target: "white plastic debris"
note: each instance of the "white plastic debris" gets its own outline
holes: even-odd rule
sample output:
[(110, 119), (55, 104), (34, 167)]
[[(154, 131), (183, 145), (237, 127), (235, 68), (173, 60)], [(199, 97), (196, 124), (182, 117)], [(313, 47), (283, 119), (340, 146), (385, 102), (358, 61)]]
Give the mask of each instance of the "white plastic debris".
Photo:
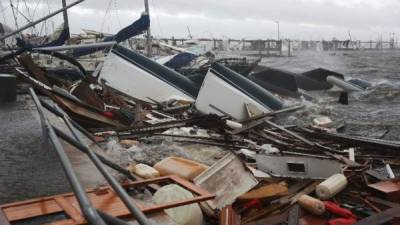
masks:
[(332, 126), (333, 122), (329, 117), (325, 116), (320, 116), (318, 117), (313, 119), (313, 123), (316, 127), (317, 126), (325, 128), (328, 128)]
[(247, 157), (253, 159), (255, 159), (256, 152), (246, 149), (241, 149), (238, 151)]
[(187, 180), (192, 180), (201, 173), (209, 167), (205, 165), (192, 160), (187, 159), (179, 157), (168, 157), (159, 162), (154, 165), (154, 168), (158, 170), (162, 176), (172, 175), (176, 175)]
[(330, 199), (345, 188), (348, 182), (346, 177), (342, 174), (335, 174), (330, 177), (321, 183), (316, 187), (316, 195), (317, 195), (319, 199), (324, 200)]
[[(164, 210), (166, 214), (167, 214), (180, 225), (203, 225), (203, 215), (201, 209), (197, 203), (192, 203), (194, 204), (186, 205), (182, 206)], [(192, 193), (186, 190), (178, 185), (174, 184), (170, 184), (162, 187), (154, 194), (153, 199), (154, 204), (161, 204), (176, 201), (189, 199), (194, 197)]]
[(390, 179), (394, 179), (395, 177), (395, 176), (392, 169), (391, 170), (391, 166), (388, 164), (386, 164), (385, 167)]
[(323, 202), (318, 199), (312, 197), (304, 194), (299, 198), (297, 202), (305, 209), (310, 212), (316, 215), (322, 215), (325, 211), (325, 206)]
[(127, 162), (128, 158), (128, 153), (125, 148), (122, 147), (119, 142), (116, 138), (110, 138), (107, 140), (106, 147), (106, 155), (115, 162), (119, 164), (124, 164)]
[(272, 154), (281, 152), (278, 150), (280, 149), (278, 149), (274, 147), (273, 148), (271, 144), (264, 144), (260, 146), (263, 151), (264, 149), (264, 153), (267, 154)]
[(349, 155), (349, 159), (354, 162), (355, 162), (355, 149), (353, 148), (349, 148), (348, 151)]
[(160, 174), (157, 170), (152, 167), (145, 164), (135, 164), (137, 165), (132, 164), (130, 165), (129, 165), (127, 169), (132, 173), (137, 175), (143, 178), (148, 179), (158, 177), (160, 176)]
[(258, 179), (259, 180), (264, 180), (272, 178), (270, 175), (262, 171), (256, 169), (250, 166), (248, 166), (246, 167), (250, 170), (254, 177)]
[(258, 184), (257, 180), (244, 166), (240, 159), (234, 153), (228, 153), (222, 158), (194, 179), (194, 183), (198, 186), (217, 196), (214, 199), (207, 202), (212, 209), (221, 209), (227, 205), (232, 204), (237, 198), (250, 190)]
[(231, 120), (226, 120), (226, 125), (232, 129), (240, 129), (244, 126), (242, 124)]
[(210, 137), (207, 130), (193, 127), (182, 127), (180, 128), (172, 128), (164, 132), (163, 133), (163, 134), (176, 135), (188, 136), (205, 137)]

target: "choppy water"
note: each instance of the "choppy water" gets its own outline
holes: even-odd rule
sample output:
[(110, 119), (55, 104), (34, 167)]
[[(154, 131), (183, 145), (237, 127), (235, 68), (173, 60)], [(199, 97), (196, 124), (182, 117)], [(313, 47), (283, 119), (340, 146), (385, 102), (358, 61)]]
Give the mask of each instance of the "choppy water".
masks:
[(368, 136), (393, 140), (399, 140), (400, 128), (400, 51), (357, 51), (335, 52), (315, 52), (307, 51), (305, 52), (296, 52), (295, 57), (290, 57), (264, 58), (261, 63), (263, 65), (295, 72), (302, 72), (320, 67), (341, 73), (345, 75), (345, 79), (356, 78), (360, 78), (369, 81), (374, 86), (365, 91), (350, 95), (349, 100), (349, 105), (336, 104), (335, 100), (329, 101), (325, 97), (321, 97), (319, 104), (313, 105), (308, 108), (313, 113), (308, 113), (309, 117), (299, 116), (302, 119), (309, 119), (316, 114), (322, 114), (327, 115), (336, 120), (343, 120), (346, 124), (344, 132), (351, 134)]
[(54, 150), (50, 147), (50, 143), (44, 138), (38, 114), (34, 104), (29, 95), (20, 95), (15, 103), (0, 104), (0, 204), (28, 199), (47, 195), (56, 194), (69, 191), (68, 181), (65, 177), (61, 166)]
[(342, 73), (350, 77), (366, 79), (376, 84), (387, 82), (393, 82), (398, 85), (400, 85), (400, 69), (399, 65), (400, 61), (400, 51), (356, 51), (334, 52), (298, 51), (300, 52), (295, 52), (295, 57), (278, 57), (264, 58), (261, 63), (261, 64), (277, 68), (286, 69), (295, 72), (300, 72), (321, 67)]

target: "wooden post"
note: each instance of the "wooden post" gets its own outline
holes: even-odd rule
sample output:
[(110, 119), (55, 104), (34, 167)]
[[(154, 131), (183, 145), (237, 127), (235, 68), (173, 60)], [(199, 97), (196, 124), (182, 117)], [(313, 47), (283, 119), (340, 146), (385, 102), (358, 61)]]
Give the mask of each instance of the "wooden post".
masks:
[[(152, 55), (152, 45), (151, 34), (150, 25), (148, 29), (147, 28), (146, 43), (146, 55), (149, 57), (153, 56)], [(148, 16), (150, 16), (149, 9), (148, 0), (144, 0), (145, 7), (145, 11)]]
[(279, 45), (280, 49), (279, 47), (280, 52), (279, 55), (282, 56), (282, 40), (278, 40)]
[(172, 45), (175, 46), (177, 45), (176, 41), (173, 35), (172, 38)]

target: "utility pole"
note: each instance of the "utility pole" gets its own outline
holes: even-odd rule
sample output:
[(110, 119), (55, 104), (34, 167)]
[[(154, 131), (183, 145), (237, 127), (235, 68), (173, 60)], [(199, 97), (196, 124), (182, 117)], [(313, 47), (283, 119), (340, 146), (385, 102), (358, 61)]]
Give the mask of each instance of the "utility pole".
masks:
[(278, 30), (277, 34), (277, 38), (279, 42), (280, 38), (280, 26), (279, 21), (275, 21), (275, 22), (277, 25), (277, 32)]
[[(152, 43), (151, 36), (150, 25), (147, 31), (146, 44), (146, 55), (149, 57), (151, 57), (152, 53)], [(145, 10), (146, 14), (150, 17), (149, 8), (148, 0), (144, 0), (145, 8)]]
[(193, 37), (191, 34), (189, 26), (187, 26), (188, 34), (188, 36), (191, 40)]

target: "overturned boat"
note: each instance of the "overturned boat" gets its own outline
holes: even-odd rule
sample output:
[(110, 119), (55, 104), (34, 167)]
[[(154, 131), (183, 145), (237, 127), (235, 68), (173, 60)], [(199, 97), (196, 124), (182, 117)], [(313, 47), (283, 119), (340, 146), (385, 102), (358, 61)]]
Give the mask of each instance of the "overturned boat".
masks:
[(100, 81), (104, 81), (109, 86), (127, 95), (132, 96), (141, 100), (149, 102), (153, 100), (160, 102), (162, 102), (171, 98), (193, 101), (196, 99), (198, 91), (198, 86), (194, 84), (191, 80), (180, 74), (164, 66), (159, 64), (144, 56), (136, 52), (123, 47), (119, 45), (114, 45), (104, 63), (104, 64), (99, 76)]
[(321, 68), (316, 68), (318, 69), (311, 70), (297, 75), (296, 78), (299, 88), (309, 91), (318, 90), (325, 90), (329, 89), (333, 87), (332, 83), (328, 82), (328, 78), (330, 77), (334, 77), (339, 79), (344, 80), (344, 75), (336, 72)]
[(312, 91), (327, 90), (336, 86), (345, 91), (345, 92), (360, 91), (369, 86), (368, 82), (359, 79), (346, 81), (343, 74), (321, 68), (315, 69), (301, 73), (295, 73), (279, 69), (266, 67), (262, 67), (251, 73), (248, 78), (268, 90), (283, 96), (292, 97), (299, 97), (303, 95), (308, 95), (303, 91)]
[(257, 72), (252, 73), (247, 77), (251, 80), (258, 84), (267, 90), (280, 95), (291, 97), (299, 97), (300, 95), (298, 86), (296, 80), (296, 75), (290, 72), (285, 71), (273, 68), (268, 68), (266, 67), (261, 70)]
[(236, 120), (241, 121), (245, 120), (249, 118), (249, 114), (246, 106), (251, 106), (257, 108), (260, 112), (264, 113), (280, 109), (282, 108), (283, 104), (280, 99), (247, 78), (217, 63), (211, 64), (211, 66), (204, 80), (197, 97), (195, 104), (196, 108), (201, 112), (207, 114), (215, 114), (223, 116), (228, 116)]
[(161, 102), (171, 99), (182, 99), (192, 101), (196, 101), (195, 106), (201, 113), (208, 114), (227, 115), (239, 121), (248, 119), (249, 115), (247, 107), (250, 107), (261, 113), (281, 109), (283, 104), (279, 99), (261, 87), (245, 77), (217, 63), (213, 63), (200, 87), (188, 78), (138, 53), (118, 45), (114, 45), (104, 64), (99, 76), (100, 81), (122, 93), (147, 102), (154, 101)]

